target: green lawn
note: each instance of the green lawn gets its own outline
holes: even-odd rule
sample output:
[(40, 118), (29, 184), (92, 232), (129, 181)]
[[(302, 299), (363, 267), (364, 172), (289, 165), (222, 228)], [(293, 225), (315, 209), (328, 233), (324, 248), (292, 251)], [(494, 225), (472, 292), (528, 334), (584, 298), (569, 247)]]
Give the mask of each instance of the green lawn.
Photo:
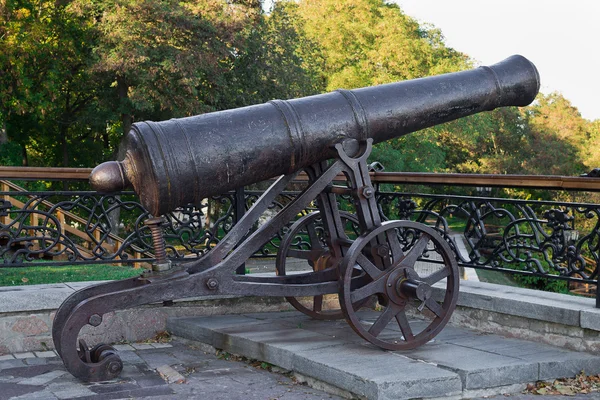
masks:
[(501, 284), (507, 286), (521, 286), (508, 274), (497, 271), (493, 271), (481, 269), (476, 269), (476, 272), (480, 281), (490, 283)]
[(49, 266), (0, 268), (0, 286), (8, 286), (27, 285), (68, 282), (106, 280), (115, 280), (124, 279), (140, 275), (145, 270), (141, 269), (135, 269), (129, 266), (123, 267), (99, 264), (91, 265)]

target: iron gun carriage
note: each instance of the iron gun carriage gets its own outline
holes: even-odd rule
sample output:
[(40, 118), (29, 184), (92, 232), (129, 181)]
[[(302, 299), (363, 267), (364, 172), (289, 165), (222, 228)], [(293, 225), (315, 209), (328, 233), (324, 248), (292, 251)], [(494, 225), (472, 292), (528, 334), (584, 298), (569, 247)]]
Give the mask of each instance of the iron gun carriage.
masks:
[[(136, 278), (88, 287), (70, 296), (57, 311), (53, 327), (53, 341), (69, 372), (85, 381), (100, 381), (117, 377), (123, 365), (112, 347), (101, 344), (91, 349), (82, 341), (77, 348), (78, 333), (84, 325), (98, 326), (106, 312), (149, 303), (207, 295), (285, 296), (295, 308), (317, 319), (345, 318), (354, 331), (374, 345), (391, 350), (411, 349), (427, 342), (441, 331), (455, 309), (459, 286), (458, 266), (448, 242), (432, 227), (410, 221), (386, 221), (380, 216), (366, 162), (372, 145), (454, 119), (504, 106), (525, 106), (533, 101), (539, 89), (539, 76), (534, 65), (521, 56), (513, 56), (497, 64), (472, 70), (354, 90), (340, 90), (331, 93), (286, 101), (276, 100), (263, 104), (168, 121), (135, 123), (127, 138), (126, 153), (121, 161), (104, 163), (94, 169), (90, 179), (94, 189), (108, 193), (133, 186), (143, 204), (154, 217), (222, 192), (280, 176), (216, 246), (199, 259), (170, 268), (159, 233), (154, 236), (156, 272)], [(275, 276), (234, 275), (234, 271), (275, 234), (287, 226), (287, 232), (278, 249)], [(253, 231), (254, 223), (302, 169), (310, 179), (301, 193), (270, 220)], [(309, 261), (311, 271), (293, 275), (285, 267), (291, 257)], [(312, 248), (298, 252), (290, 245), (298, 233), (311, 237)], [(372, 322), (361, 317), (361, 306), (375, 306), (381, 312)], [(350, 196), (355, 212), (340, 211), (337, 196)], [(324, 295), (338, 294), (339, 306), (332, 308), (323, 307)], [(319, 211), (296, 218), (313, 201)], [(346, 186), (332, 183), (340, 173), (346, 176)], [(408, 321), (413, 315), (422, 319), (417, 325)], [(347, 225), (356, 228), (357, 235), (349, 235)], [(419, 268), (425, 258), (432, 267)], [(308, 304), (299, 298), (310, 298)]]

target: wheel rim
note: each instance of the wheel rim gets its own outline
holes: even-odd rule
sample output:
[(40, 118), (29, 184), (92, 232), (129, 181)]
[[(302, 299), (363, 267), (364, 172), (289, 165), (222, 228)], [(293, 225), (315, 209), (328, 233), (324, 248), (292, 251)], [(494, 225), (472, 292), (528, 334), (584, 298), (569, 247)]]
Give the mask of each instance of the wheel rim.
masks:
[[(276, 271), (279, 276), (286, 276), (286, 265), (290, 257), (307, 261), (314, 272), (320, 271), (326, 268), (338, 268), (339, 260), (334, 260), (330, 255), (329, 250), (318, 233), (323, 229), (316, 224), (320, 219), (320, 212), (316, 211), (300, 218), (293, 224), (281, 243), (276, 259)], [(327, 294), (303, 298), (286, 297), (287, 301), (297, 310), (315, 319), (332, 320), (344, 318), (344, 314), (339, 307), (339, 300), (326, 298)], [(346, 212), (340, 212), (340, 216), (345, 226), (348, 222), (358, 226), (358, 220), (354, 215)], [(305, 232), (310, 242), (300, 243), (295, 242), (300, 232)], [(335, 306), (331, 303), (335, 302)]]
[[(435, 230), (422, 224), (409, 221), (389, 221), (360, 236), (349, 249), (342, 263), (340, 301), (343, 313), (350, 326), (364, 339), (384, 349), (395, 350), (411, 349), (426, 343), (438, 334), (448, 321), (456, 305), (459, 284), (457, 263), (449, 246)], [(369, 319), (365, 319), (351, 304), (376, 295), (382, 312)], [(445, 291), (441, 304), (434, 300), (431, 287), (446, 278), (444, 287)], [(442, 260), (434, 262), (440, 267), (431, 273), (425, 273), (426, 264), (422, 261), (433, 254)], [(369, 278), (367, 284), (357, 286), (356, 269), (361, 271), (361, 275)], [(424, 320), (416, 323), (409, 322), (409, 315), (413, 315), (415, 308)]]

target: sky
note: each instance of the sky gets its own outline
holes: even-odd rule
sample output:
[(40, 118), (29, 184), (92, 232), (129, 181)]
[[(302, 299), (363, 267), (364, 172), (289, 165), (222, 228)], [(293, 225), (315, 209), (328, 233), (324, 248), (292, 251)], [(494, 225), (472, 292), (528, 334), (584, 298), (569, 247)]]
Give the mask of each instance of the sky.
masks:
[(513, 54), (521, 54), (534, 63), (539, 71), (541, 79), (541, 91), (547, 94), (556, 90), (578, 108), (583, 117), (591, 120), (600, 119), (600, 0), (594, 0), (445, 0), (393, 0), (407, 14), (421, 23), (429, 23), (440, 29), (444, 35), (448, 46), (467, 54), (481, 65), (493, 64)]

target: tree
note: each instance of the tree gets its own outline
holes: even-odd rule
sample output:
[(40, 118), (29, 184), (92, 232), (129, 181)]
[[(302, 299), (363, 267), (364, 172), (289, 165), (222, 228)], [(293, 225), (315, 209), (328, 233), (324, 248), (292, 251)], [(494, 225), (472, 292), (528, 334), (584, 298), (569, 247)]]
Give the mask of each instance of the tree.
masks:
[[(398, 81), (465, 69), (471, 65), (466, 56), (446, 46), (441, 31), (425, 26), (420, 26), (416, 21), (404, 14), (398, 6), (378, 0), (304, 0), (297, 3), (285, 3), (289, 13), (295, 15), (293, 21), (311, 42), (318, 44), (322, 53), (323, 63), (320, 67), (327, 83), (326, 90), (342, 88), (349, 89)], [(446, 149), (442, 147), (439, 138), (439, 130), (430, 128), (420, 132), (377, 145), (371, 158), (382, 162), (388, 170), (434, 171), (445, 168)]]
[(0, 32), (4, 38), (0, 45), (0, 80), (5, 90), (0, 92), (0, 114), (6, 133), (6, 138), (21, 144), (24, 151), (23, 164), (28, 163), (26, 149), (34, 144), (45, 143), (45, 158), (57, 165), (69, 166), (68, 146), (72, 127), (94, 96), (89, 84), (89, 77), (86, 72), (89, 50), (86, 45), (87, 37), (87, 26), (80, 19), (68, 12), (67, 7), (60, 2), (39, 0), (35, 1), (5, 1), (0, 7)]
[(324, 73), (327, 78), (327, 89), (332, 90), (340, 88), (348, 89), (386, 83), (464, 69), (469, 65), (467, 57), (446, 46), (440, 31), (421, 26), (414, 20), (403, 13), (397, 5), (386, 3), (380, 0), (306, 0), (298, 2), (297, 13), (303, 20), (303, 29), (309, 38), (320, 45), (325, 61)]

